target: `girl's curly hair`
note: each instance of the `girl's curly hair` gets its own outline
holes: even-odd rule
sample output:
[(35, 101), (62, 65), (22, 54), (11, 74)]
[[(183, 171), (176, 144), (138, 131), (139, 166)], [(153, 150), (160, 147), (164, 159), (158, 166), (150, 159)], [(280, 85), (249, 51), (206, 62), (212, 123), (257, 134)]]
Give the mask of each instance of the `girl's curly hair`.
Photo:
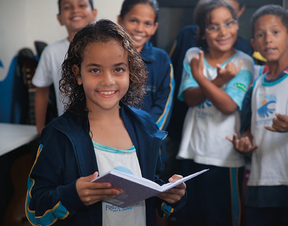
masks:
[(122, 27), (109, 20), (103, 19), (96, 22), (93, 22), (87, 25), (75, 35), (69, 47), (66, 58), (62, 65), (62, 77), (60, 81), (60, 91), (64, 97), (68, 97), (65, 106), (65, 110), (74, 114), (83, 116), (85, 114), (86, 106), (86, 99), (83, 87), (83, 85), (78, 85), (77, 78), (80, 76), (81, 66), (84, 56), (84, 52), (87, 45), (91, 43), (100, 42), (106, 43), (112, 40), (117, 40), (128, 54), (129, 72), (129, 87), (127, 93), (123, 96), (122, 101), (130, 106), (139, 106), (142, 102), (143, 96), (145, 92), (144, 86), (147, 80), (147, 74), (145, 66), (140, 54), (134, 46), (132, 40)]

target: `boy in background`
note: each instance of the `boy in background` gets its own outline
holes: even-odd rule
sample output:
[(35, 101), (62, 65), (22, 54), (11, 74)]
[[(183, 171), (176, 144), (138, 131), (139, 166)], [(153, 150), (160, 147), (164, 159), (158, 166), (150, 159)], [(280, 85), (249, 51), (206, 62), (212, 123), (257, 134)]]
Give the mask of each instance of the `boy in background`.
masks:
[(288, 144), (287, 140), (288, 124), (288, 98), (287, 94), (288, 80), (288, 12), (280, 6), (274, 5), (265, 5), (257, 10), (252, 16), (251, 22), (252, 26), (252, 32), (254, 39), (252, 43), (255, 49), (266, 59), (269, 70), (258, 78), (245, 96), (241, 118), (241, 129), (242, 137), (238, 140), (236, 134), (231, 137), (226, 138), (234, 143), (234, 148), (241, 153), (248, 154), (252, 153), (251, 173), (248, 181), (248, 185), (246, 197), (247, 211), (247, 226), (288, 225)]
[(54, 84), (57, 106), (58, 116), (64, 113), (64, 106), (60, 98), (59, 85), (59, 81), (61, 77), (61, 66), (70, 43), (76, 33), (91, 21), (95, 21), (97, 13), (97, 10), (93, 6), (93, 0), (58, 0), (59, 15), (57, 13), (57, 18), (61, 26), (66, 26), (68, 37), (48, 45), (41, 55), (40, 61), (32, 81), (33, 85), (36, 86), (35, 101), (35, 113), (37, 130), (40, 135), (46, 121), (46, 115), (49, 93), (49, 88), (51, 84)]

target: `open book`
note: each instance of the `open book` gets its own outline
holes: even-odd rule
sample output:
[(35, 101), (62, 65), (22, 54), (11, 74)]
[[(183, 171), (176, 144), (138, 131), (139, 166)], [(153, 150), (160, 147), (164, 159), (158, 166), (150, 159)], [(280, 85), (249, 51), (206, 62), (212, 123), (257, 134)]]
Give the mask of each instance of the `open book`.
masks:
[(205, 172), (210, 169), (205, 169), (201, 171), (194, 173), (174, 182), (169, 182), (161, 186), (154, 182), (148, 179), (123, 172), (113, 169), (107, 173), (102, 176), (98, 177), (90, 182), (109, 182), (114, 187), (120, 190), (120, 194), (113, 198), (108, 198), (102, 199), (106, 202), (124, 208), (132, 205), (138, 202), (146, 199), (168, 190), (178, 185), (199, 175)]

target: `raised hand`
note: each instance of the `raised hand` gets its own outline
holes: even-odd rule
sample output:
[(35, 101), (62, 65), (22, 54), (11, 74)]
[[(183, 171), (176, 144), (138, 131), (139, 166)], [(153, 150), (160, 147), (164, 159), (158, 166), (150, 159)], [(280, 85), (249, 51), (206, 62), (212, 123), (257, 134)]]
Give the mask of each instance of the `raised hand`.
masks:
[(239, 139), (237, 138), (237, 134), (235, 133), (234, 132), (233, 137), (229, 136), (226, 137), (226, 139), (233, 143), (234, 149), (243, 154), (249, 154), (253, 152), (254, 150), (258, 148), (258, 145), (253, 145), (251, 141), (248, 136), (242, 137)]
[(104, 183), (90, 182), (98, 176), (98, 172), (95, 172), (95, 173), (89, 176), (79, 178), (76, 182), (76, 189), (79, 196), (82, 201), (85, 205), (91, 205), (102, 200), (104, 198), (110, 197), (113, 198), (120, 193), (117, 189), (113, 188), (111, 188), (111, 184), (109, 183)]
[[(172, 204), (178, 201), (184, 196), (186, 188), (186, 184), (184, 183), (182, 183), (177, 186), (173, 187), (173, 188), (159, 194), (156, 196), (167, 202)], [(169, 177), (169, 182), (173, 182), (178, 180), (184, 177), (180, 176), (182, 175), (178, 175), (174, 174), (170, 179)]]
[(237, 68), (233, 62), (229, 62), (225, 67), (226, 68), (222, 68), (220, 64), (218, 64), (216, 65), (217, 69), (217, 79), (219, 79), (221, 80), (223, 85), (227, 83), (237, 75), (240, 70), (242, 65), (242, 61), (240, 61), (238, 65), (238, 67)]
[(277, 117), (273, 118), (273, 122), (272, 127), (268, 126), (263, 126), (266, 127), (264, 128), (273, 132), (282, 132), (280, 133), (288, 132), (288, 116), (286, 115), (284, 115), (277, 113), (274, 115)]
[(199, 76), (203, 76), (204, 60), (204, 54), (202, 50), (200, 50), (198, 54), (194, 57), (192, 59), (190, 63), (191, 71), (192, 74), (194, 79), (197, 81), (199, 80), (197, 79), (201, 77)]

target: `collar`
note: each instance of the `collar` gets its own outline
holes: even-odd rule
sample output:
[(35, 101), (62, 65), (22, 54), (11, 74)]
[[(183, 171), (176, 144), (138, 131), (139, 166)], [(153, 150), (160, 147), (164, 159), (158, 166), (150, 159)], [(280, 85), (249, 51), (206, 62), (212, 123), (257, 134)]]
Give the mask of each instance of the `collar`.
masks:
[(155, 57), (153, 53), (153, 47), (152, 43), (148, 41), (149, 42), (146, 42), (142, 50), (141, 51), (141, 57), (145, 63), (151, 63), (155, 61), (156, 60)]

